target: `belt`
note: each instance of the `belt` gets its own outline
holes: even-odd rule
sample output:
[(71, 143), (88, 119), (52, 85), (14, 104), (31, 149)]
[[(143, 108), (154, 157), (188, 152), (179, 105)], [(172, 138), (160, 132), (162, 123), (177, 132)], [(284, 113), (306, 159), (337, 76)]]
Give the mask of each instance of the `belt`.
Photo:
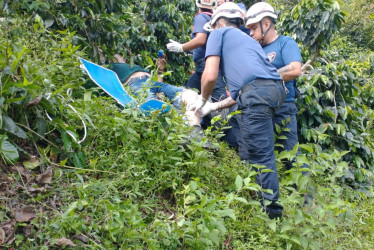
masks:
[(239, 90), (238, 94), (240, 97), (240, 95), (249, 91), (252, 89), (252, 84), (261, 85), (271, 84), (279, 82), (281, 85), (283, 81), (282, 80), (278, 80), (260, 79), (256, 79), (252, 81), (247, 83)]
[(127, 85), (128, 85), (134, 82), (134, 81), (144, 79), (149, 78), (149, 75), (141, 75), (143, 76), (135, 77), (130, 77), (130, 79), (124, 84)]

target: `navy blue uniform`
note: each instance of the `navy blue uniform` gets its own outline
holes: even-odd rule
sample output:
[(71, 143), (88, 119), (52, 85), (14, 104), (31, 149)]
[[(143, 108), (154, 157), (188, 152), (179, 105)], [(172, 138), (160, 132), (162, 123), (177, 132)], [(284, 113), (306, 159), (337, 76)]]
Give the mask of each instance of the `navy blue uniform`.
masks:
[(277, 72), (275, 67), (269, 63), (263, 50), (259, 43), (254, 40), (249, 36), (238, 29), (231, 27), (225, 27), (214, 30), (210, 35), (207, 43), (206, 58), (210, 56), (220, 56), (220, 69), (225, 79), (232, 98), (237, 102), (241, 114), (236, 115), (236, 119), (238, 123), (237, 128), (232, 128), (238, 131), (239, 154), (242, 160), (246, 160), (250, 163), (264, 166), (273, 171), (256, 176), (256, 182), (264, 188), (273, 190), (273, 194), (267, 193), (263, 193), (263, 198), (274, 202), (269, 205), (266, 208), (267, 212), (281, 215), (283, 207), (275, 203), (279, 197), (279, 183), (275, 161), (274, 146), (274, 139), (272, 119), (275, 112), (282, 104), (285, 99), (285, 90), (281, 82), (281, 77)]
[[(289, 120), (285, 127), (289, 129), (289, 131), (283, 131), (281, 135), (287, 136), (287, 139), (278, 140), (277, 143), (282, 144), (284, 148), (279, 148), (279, 150), (284, 150), (291, 151), (298, 142), (297, 123), (297, 114), (298, 110), (295, 104), (295, 90), (294, 86), (296, 86), (295, 79), (286, 82), (286, 86), (289, 92), (286, 97), (286, 100), (280, 109), (276, 113), (273, 118), (273, 125), (277, 124), (281, 127), (283, 127), (282, 120), (286, 121)], [(293, 62), (302, 62), (301, 54), (297, 44), (291, 37), (285, 36), (279, 36), (276, 40), (269, 44), (263, 47), (263, 48), (270, 63), (278, 69), (283, 67)], [(288, 169), (292, 167), (292, 162), (287, 162), (286, 165)]]
[[(189, 88), (197, 89), (200, 94), (201, 88), (201, 80), (202, 74), (205, 68), (205, 58), (206, 44), (200, 47), (193, 50), (193, 59), (195, 63), (195, 71), (193, 75), (189, 79), (185, 85), (188, 89)], [(209, 32), (203, 29), (205, 24), (211, 20), (211, 16), (205, 13), (199, 13), (195, 16), (194, 23), (193, 31), (191, 39), (195, 38), (197, 33), (204, 33), (209, 37)], [(217, 78), (217, 83), (211, 95), (213, 103), (226, 98), (227, 96), (225, 89), (225, 84), (221, 75)]]

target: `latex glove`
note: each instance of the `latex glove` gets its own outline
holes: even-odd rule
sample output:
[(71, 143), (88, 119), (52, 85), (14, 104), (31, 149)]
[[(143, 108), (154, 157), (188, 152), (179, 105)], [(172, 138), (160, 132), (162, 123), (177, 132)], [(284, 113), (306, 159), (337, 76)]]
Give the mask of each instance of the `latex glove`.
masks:
[(201, 114), (201, 111), (200, 111), (204, 106), (207, 102), (207, 99), (205, 99), (200, 95), (199, 94), (199, 98), (192, 104), (188, 107), (188, 110), (192, 111), (196, 111), (194, 113), (200, 112)]
[(180, 53), (184, 52), (182, 46), (183, 48), (183, 44), (179, 44), (181, 43), (175, 41), (171, 39), (169, 39), (170, 43), (167, 44), (167, 49), (172, 52), (175, 52)]
[(208, 102), (201, 108), (200, 113), (201, 117), (204, 117), (209, 114), (212, 113), (212, 112), (217, 110), (217, 106), (216, 103)]

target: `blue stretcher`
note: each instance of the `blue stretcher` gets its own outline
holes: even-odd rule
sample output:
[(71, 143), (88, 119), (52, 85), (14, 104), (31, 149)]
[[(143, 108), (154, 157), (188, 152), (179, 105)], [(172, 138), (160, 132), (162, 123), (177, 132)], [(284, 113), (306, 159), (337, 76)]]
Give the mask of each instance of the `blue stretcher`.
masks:
[(103, 89), (106, 93), (112, 97), (121, 105), (125, 108), (132, 108), (136, 106), (142, 111), (148, 114), (151, 111), (158, 111), (164, 113), (171, 109), (170, 105), (166, 103), (159, 100), (152, 99), (145, 102), (139, 105), (136, 100), (127, 93), (119, 79), (116, 73), (113, 71), (81, 58), (80, 59), (83, 67), (93, 82)]

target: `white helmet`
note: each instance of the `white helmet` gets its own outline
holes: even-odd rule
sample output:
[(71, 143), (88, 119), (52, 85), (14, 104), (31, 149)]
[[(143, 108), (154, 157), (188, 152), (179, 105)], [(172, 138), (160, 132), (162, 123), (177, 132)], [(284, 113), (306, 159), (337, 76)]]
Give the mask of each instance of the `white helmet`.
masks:
[(247, 27), (248, 25), (259, 22), (265, 17), (270, 17), (272, 18), (277, 19), (277, 16), (272, 6), (269, 4), (265, 2), (258, 2), (250, 7), (250, 9), (248, 10), (245, 18), (246, 22), (245, 26)]
[(216, 8), (216, 4), (217, 0), (196, 0), (196, 3), (197, 7), (201, 8), (210, 9), (214, 10)]
[(211, 26), (213, 26), (219, 18), (224, 17), (231, 19), (236, 18), (238, 18), (242, 20), (242, 24), (244, 22), (244, 18), (245, 14), (243, 10), (236, 4), (232, 2), (226, 2), (221, 5), (216, 9), (214, 10), (210, 23)]

